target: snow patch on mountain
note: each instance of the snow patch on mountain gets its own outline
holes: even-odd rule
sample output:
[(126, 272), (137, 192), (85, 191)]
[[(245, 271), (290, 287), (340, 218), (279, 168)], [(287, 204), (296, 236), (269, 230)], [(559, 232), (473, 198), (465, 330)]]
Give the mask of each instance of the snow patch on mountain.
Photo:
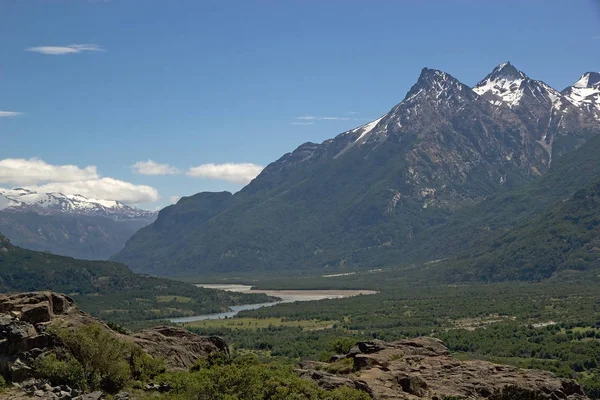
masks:
[(528, 79), (526, 75), (518, 70), (508, 62), (505, 62), (496, 67), (484, 80), (478, 83), (473, 89), (477, 94), (482, 96), (487, 94), (490, 102), (495, 105), (507, 104), (510, 108), (519, 104), (524, 92), (523, 83)]
[(525, 100), (535, 101), (542, 105), (550, 105), (550, 111), (565, 112), (571, 103), (564, 94), (554, 89), (542, 81), (535, 80), (530, 78), (522, 72), (515, 68), (512, 64), (505, 62), (496, 67), (487, 77), (476, 85), (473, 89), (476, 93), (482, 96), (492, 104), (497, 106), (504, 105), (513, 108), (520, 106)]
[(363, 138), (374, 129), (379, 122), (383, 119), (383, 115), (382, 117), (362, 126), (361, 126), (350, 131), (352, 133), (361, 132), (359, 137), (354, 141), (357, 142)]
[(562, 93), (571, 103), (577, 107), (585, 109), (594, 114), (595, 118), (600, 120), (600, 73), (594, 72), (588, 72), (583, 75), (575, 84), (565, 89)]
[(12, 211), (16, 212), (21, 211), (32, 211), (44, 215), (61, 214), (86, 215), (107, 217), (117, 220), (126, 219), (153, 218), (156, 216), (156, 212), (144, 210), (126, 205), (117, 201), (105, 200), (88, 198), (78, 194), (70, 195), (66, 195), (62, 193), (39, 193), (25, 188), (3, 189), (0, 188), (0, 210)]

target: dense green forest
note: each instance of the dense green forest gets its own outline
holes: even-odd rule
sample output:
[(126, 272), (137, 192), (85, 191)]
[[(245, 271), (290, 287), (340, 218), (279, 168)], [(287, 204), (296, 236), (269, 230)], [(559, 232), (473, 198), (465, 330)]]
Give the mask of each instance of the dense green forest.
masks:
[(560, 270), (586, 270), (600, 268), (600, 179), (578, 191), (569, 199), (560, 202), (550, 209), (522, 222), (519, 226), (488, 243), (470, 250), (468, 255), (460, 257), (452, 262), (452, 270), (448, 273), (453, 279), (463, 281), (476, 279), (493, 281), (506, 280), (539, 280), (548, 278)]
[[(489, 284), (477, 283), (449, 285), (431, 284), (406, 284), (399, 280), (381, 278), (366, 285), (379, 288), (381, 293), (341, 299), (293, 303), (242, 312), (230, 322), (241, 320), (246, 321), (237, 327), (219, 327), (214, 324), (204, 328), (190, 324), (189, 328), (196, 333), (221, 335), (233, 344), (234, 348), (249, 350), (272, 356), (299, 359), (328, 360), (332, 355), (342, 353), (357, 341), (367, 339), (380, 339), (389, 341), (407, 337), (434, 336), (442, 339), (459, 358), (483, 359), (528, 368), (539, 368), (552, 371), (563, 377), (575, 378), (583, 384), (590, 396), (600, 399), (600, 298), (597, 291), (598, 277), (585, 274), (569, 280), (547, 280), (542, 283), (510, 282)], [(269, 318), (287, 322), (298, 321), (297, 328), (275, 323), (268, 327), (253, 328), (252, 318), (258, 321)], [(332, 327), (325, 329), (302, 328), (302, 321), (327, 321)], [(352, 286), (354, 276), (335, 278), (339, 286)], [(321, 278), (322, 285), (336, 286), (331, 279)], [(288, 287), (294, 287), (294, 282), (307, 283), (301, 280), (288, 280)], [(314, 286), (319, 279), (314, 278), (309, 285)]]

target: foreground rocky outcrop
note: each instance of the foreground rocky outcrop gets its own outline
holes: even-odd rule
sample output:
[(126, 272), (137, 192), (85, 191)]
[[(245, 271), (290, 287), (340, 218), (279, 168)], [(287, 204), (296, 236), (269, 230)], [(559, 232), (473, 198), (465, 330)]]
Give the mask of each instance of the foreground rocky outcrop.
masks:
[[(309, 379), (315, 380), (320, 386), (330, 389), (344, 385), (366, 391), (375, 399), (393, 399), (414, 400), (419, 399), (442, 400), (448, 398), (510, 400), (524, 399), (537, 400), (548, 399), (581, 400), (588, 399), (575, 381), (559, 379), (551, 373), (537, 370), (525, 370), (503, 365), (499, 365), (484, 361), (459, 361), (451, 357), (449, 351), (440, 340), (433, 338), (419, 338), (402, 340), (390, 343), (379, 341), (358, 343), (347, 355), (335, 356), (331, 363), (305, 362), (297, 372)], [(352, 372), (344, 375), (327, 372), (333, 370), (334, 363), (341, 363), (347, 359), (351, 360)]]
[(208, 337), (196, 335), (186, 330), (173, 327), (163, 326), (150, 329), (137, 333), (132, 336), (133, 340), (137, 344), (149, 354), (154, 357), (163, 359), (168, 367), (172, 369), (188, 369), (196, 364), (197, 360), (214, 352), (221, 352), (229, 355), (229, 349), (227, 344), (222, 338), (214, 336)]
[(8, 295), (0, 294), (0, 375), (10, 382), (19, 383), (26, 392), (48, 395), (55, 392), (69, 393), (69, 397), (63, 393), (64, 398), (73, 398), (78, 392), (49, 386), (47, 382), (31, 381), (35, 376), (33, 366), (36, 360), (52, 351), (60, 350), (62, 345), (60, 340), (52, 331), (51, 326), (73, 329), (84, 325), (96, 324), (116, 338), (132, 341), (141, 347), (149, 355), (163, 359), (168, 369), (187, 369), (200, 359), (214, 352), (222, 352), (228, 354), (228, 346), (221, 338), (199, 336), (182, 329), (170, 327), (159, 327), (146, 330), (133, 335), (127, 335), (113, 331), (104, 323), (79, 310), (72, 298), (65, 295), (49, 292), (33, 292)]

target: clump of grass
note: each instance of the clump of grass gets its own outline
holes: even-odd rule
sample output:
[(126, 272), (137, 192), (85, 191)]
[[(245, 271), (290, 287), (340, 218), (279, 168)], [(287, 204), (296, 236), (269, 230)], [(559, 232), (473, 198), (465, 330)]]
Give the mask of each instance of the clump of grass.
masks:
[(330, 364), (323, 369), (327, 372), (335, 374), (350, 374), (353, 370), (353, 359), (349, 358), (344, 358), (346, 359), (339, 360)]

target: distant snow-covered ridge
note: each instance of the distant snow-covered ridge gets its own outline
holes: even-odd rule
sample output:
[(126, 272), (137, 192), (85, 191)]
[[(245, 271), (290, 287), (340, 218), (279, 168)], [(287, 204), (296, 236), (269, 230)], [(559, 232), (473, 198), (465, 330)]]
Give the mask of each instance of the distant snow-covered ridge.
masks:
[(30, 190), (22, 188), (15, 188), (13, 189), (0, 189), (0, 210), (19, 212), (35, 212), (39, 214), (48, 215), (64, 214), (98, 216), (107, 217), (116, 220), (143, 219), (155, 219), (157, 212), (144, 210), (134, 207), (129, 206), (118, 201), (95, 199), (76, 194), (74, 195), (66, 195), (62, 193), (40, 193)]

